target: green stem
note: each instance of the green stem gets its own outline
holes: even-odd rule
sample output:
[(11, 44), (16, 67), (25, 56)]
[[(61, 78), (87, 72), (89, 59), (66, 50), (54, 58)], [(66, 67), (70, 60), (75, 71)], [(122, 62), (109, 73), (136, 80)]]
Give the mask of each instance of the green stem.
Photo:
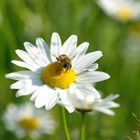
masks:
[(80, 140), (85, 140), (85, 121), (86, 113), (85, 112), (81, 112), (81, 116), (82, 118), (81, 123), (80, 136)]
[(66, 118), (65, 109), (66, 108), (62, 107), (62, 120), (65, 134), (66, 140), (71, 140), (70, 137), (68, 128)]

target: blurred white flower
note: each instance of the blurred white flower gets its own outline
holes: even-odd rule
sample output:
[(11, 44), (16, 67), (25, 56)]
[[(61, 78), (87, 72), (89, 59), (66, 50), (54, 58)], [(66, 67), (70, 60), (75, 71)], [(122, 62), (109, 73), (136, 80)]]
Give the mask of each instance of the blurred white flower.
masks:
[(36, 138), (43, 134), (51, 134), (53, 133), (56, 126), (56, 124), (52, 117), (48, 112), (41, 110), (37, 110), (33, 105), (29, 103), (24, 103), (26, 104), (17, 105), (13, 104), (9, 104), (6, 111), (5, 112), (3, 116), (3, 121), (5, 125), (6, 129), (14, 133), (20, 138), (24, 137), (28, 135), (33, 138)]
[(140, 19), (140, 2), (135, 0), (97, 0), (98, 5), (109, 15), (122, 21), (133, 20), (135, 20)]
[(123, 49), (122, 50), (123, 55), (124, 59), (127, 64), (135, 64), (133, 65), (138, 64), (140, 63), (140, 54), (139, 56), (140, 52), (140, 41), (139, 36), (140, 34), (136, 36), (133, 34), (129, 34), (126, 39), (124, 43), (125, 43), (125, 45)]
[(114, 115), (114, 112), (110, 109), (113, 108), (119, 107), (119, 104), (112, 101), (115, 99), (119, 97), (119, 95), (111, 95), (105, 98), (106, 99), (96, 98), (96, 97), (92, 95), (88, 95), (87, 97), (87, 95), (83, 96), (73, 93), (71, 93), (70, 95), (69, 93), (69, 98), (75, 108), (75, 110), (82, 112), (89, 112), (96, 111), (104, 113), (110, 115)]
[(16, 96), (23, 96), (32, 94), (31, 100), (35, 101), (35, 106), (39, 108), (45, 106), (46, 110), (50, 110), (54, 105), (60, 101), (68, 110), (70, 112), (74, 112), (74, 107), (72, 107), (66, 95), (68, 94), (70, 90), (74, 90), (80, 92), (81, 94), (85, 93), (86, 94), (91, 94), (98, 98), (101, 96), (96, 89), (91, 85), (94, 83), (108, 79), (110, 77), (107, 73), (96, 71), (94, 71), (98, 68), (98, 64), (94, 63), (97, 60), (102, 56), (102, 52), (98, 51), (85, 54), (88, 48), (89, 43), (85, 42), (81, 44), (77, 47), (77, 35), (72, 35), (67, 39), (63, 45), (61, 43), (61, 39), (57, 33), (53, 33), (51, 40), (50, 49), (44, 41), (43, 39), (39, 38), (36, 39), (36, 47), (29, 42), (25, 42), (24, 45), (27, 52), (20, 50), (16, 50), (17, 55), (24, 61), (13, 60), (12, 63), (25, 68), (30, 69), (25, 71), (14, 72), (6, 75), (6, 77), (12, 79), (17, 80), (17, 82), (11, 85), (11, 89), (18, 89)]
[(122, 49), (122, 55), (127, 66), (134, 65), (139, 65), (140, 61), (140, 54), (139, 56), (140, 50), (140, 22), (136, 22), (129, 26), (128, 31), (129, 31), (126, 38), (125, 37), (124, 43), (124, 47)]

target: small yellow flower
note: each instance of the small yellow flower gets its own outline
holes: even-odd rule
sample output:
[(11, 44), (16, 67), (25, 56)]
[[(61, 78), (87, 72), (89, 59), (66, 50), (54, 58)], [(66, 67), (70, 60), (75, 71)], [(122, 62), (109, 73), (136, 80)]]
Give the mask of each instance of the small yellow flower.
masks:
[(29, 103), (25, 103), (17, 106), (14, 104), (10, 104), (8, 105), (3, 117), (3, 119), (6, 129), (16, 134), (16, 136), (20, 138), (24, 137), (28, 135), (33, 138), (36, 138), (43, 134), (51, 134), (53, 133), (56, 126), (56, 124), (52, 117), (49, 113), (44, 110), (38, 110), (33, 106), (34, 105)]
[(127, 20), (131, 19), (133, 15), (132, 16), (132, 12), (130, 8), (128, 7), (123, 6), (125, 7), (120, 7), (120, 9), (118, 11), (118, 18), (120, 18), (122, 20)]
[(39, 122), (37, 118), (35, 117), (31, 117), (33, 116), (29, 117), (25, 117), (21, 118), (22, 119), (18, 121), (20, 122), (18, 122), (20, 126), (26, 130), (32, 130), (30, 131), (37, 129), (39, 126)]
[(104, 10), (104, 12), (110, 16), (112, 16), (112, 17), (122, 21), (135, 20), (136, 20), (140, 19), (140, 3), (139, 1), (125, 0), (97, 0), (97, 4)]

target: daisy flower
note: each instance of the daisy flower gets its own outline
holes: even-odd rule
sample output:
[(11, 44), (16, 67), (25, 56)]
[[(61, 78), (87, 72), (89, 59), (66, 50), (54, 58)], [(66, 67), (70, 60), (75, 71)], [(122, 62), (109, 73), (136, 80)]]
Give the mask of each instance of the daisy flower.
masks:
[[(122, 52), (125, 62), (130, 65), (131, 64), (135, 65), (140, 63), (140, 54), (139, 56), (140, 48), (140, 41), (139, 36), (137, 36), (134, 34), (129, 34), (125, 40), (124, 41), (125, 45)], [(128, 61), (128, 59), (130, 60), (134, 60), (132, 61)]]
[(112, 115), (116, 114), (110, 109), (113, 108), (119, 107), (119, 104), (112, 101), (115, 99), (119, 97), (119, 95), (110, 95), (104, 99), (100, 98), (96, 98), (96, 97), (92, 95), (82, 96), (79, 94), (75, 94), (74, 92), (70, 94), (69, 95), (69, 99), (74, 107), (75, 107), (75, 110), (81, 112), (91, 112), (96, 111), (101, 112), (108, 115)]
[(6, 77), (12, 79), (17, 80), (17, 82), (11, 85), (11, 89), (18, 89), (16, 96), (32, 95), (30, 99), (35, 101), (35, 106), (38, 108), (45, 106), (46, 110), (50, 110), (55, 104), (60, 102), (66, 107), (69, 112), (73, 112), (74, 108), (69, 104), (66, 94), (67, 95), (71, 89), (82, 93), (88, 94), (92, 94), (99, 99), (100, 95), (96, 89), (91, 85), (94, 83), (108, 79), (109, 75), (103, 72), (96, 71), (98, 64), (93, 62), (99, 59), (102, 55), (102, 51), (97, 51), (85, 54), (87, 50), (89, 43), (85, 42), (81, 44), (77, 47), (77, 35), (72, 35), (65, 41), (63, 45), (62, 45), (60, 37), (57, 33), (53, 33), (51, 38), (50, 49), (43, 39), (39, 38), (36, 39), (36, 47), (29, 42), (25, 42), (24, 44), (26, 51), (16, 50), (17, 55), (24, 61), (14, 60), (11, 62), (21, 67), (27, 68), (28, 70), (16, 72), (11, 73), (6, 75)]
[(109, 15), (122, 21), (133, 20), (139, 19), (140, 17), (140, 2), (133, 0), (97, 0), (98, 5)]
[(28, 135), (33, 138), (36, 138), (43, 134), (52, 134), (54, 131), (56, 125), (54, 120), (53, 120), (51, 115), (47, 112), (43, 110), (36, 110), (36, 108), (30, 103), (25, 103), (17, 106), (14, 104), (9, 104), (6, 111), (5, 112), (3, 116), (3, 119), (6, 129), (16, 134), (16, 136), (20, 138), (24, 137)]

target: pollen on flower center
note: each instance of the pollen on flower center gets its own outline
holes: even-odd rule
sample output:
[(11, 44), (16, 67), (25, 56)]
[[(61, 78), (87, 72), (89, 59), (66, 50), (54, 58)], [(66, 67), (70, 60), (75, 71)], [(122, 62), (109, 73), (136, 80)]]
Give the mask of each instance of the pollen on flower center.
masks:
[(42, 78), (43, 82), (51, 87), (58, 87), (64, 89), (68, 88), (70, 85), (71, 84), (74, 82), (76, 77), (75, 74), (74, 70), (71, 68), (68, 70), (67, 70), (63, 67), (62, 66), (59, 62), (54, 62), (46, 66), (42, 73)]
[(128, 7), (121, 7), (118, 12), (118, 17), (123, 20), (127, 20), (131, 18), (132, 16), (132, 12), (130, 8)]
[(27, 130), (33, 130), (37, 128), (38, 128), (39, 123), (37, 119), (33, 117), (27, 117), (23, 118), (19, 121), (19, 125), (23, 128)]

